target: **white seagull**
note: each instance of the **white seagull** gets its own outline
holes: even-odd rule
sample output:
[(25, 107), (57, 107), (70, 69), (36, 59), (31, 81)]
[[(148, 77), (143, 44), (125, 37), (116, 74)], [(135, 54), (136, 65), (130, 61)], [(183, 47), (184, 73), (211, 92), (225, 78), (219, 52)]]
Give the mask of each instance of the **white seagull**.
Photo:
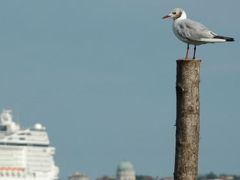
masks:
[(183, 9), (179, 8), (175, 8), (167, 15), (162, 18), (165, 19), (173, 19), (173, 24), (172, 28), (174, 33), (178, 39), (186, 43), (187, 43), (187, 50), (185, 58), (186, 60), (188, 59), (189, 45), (194, 45), (194, 48), (193, 59), (195, 59), (196, 51), (196, 46), (199, 45), (209, 43), (217, 43), (230, 41), (234, 41), (234, 38), (217, 35), (217, 34), (209, 30), (207, 27), (200, 23), (192, 20), (188, 19), (186, 13)]

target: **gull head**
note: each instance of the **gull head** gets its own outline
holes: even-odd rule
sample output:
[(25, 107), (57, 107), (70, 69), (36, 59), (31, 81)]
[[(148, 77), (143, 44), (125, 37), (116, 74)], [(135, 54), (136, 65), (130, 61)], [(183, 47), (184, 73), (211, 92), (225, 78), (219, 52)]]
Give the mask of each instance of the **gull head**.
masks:
[(174, 19), (172, 20), (181, 19), (186, 19), (187, 17), (185, 11), (181, 8), (176, 8), (174, 9), (167, 15), (161, 18), (164, 19)]

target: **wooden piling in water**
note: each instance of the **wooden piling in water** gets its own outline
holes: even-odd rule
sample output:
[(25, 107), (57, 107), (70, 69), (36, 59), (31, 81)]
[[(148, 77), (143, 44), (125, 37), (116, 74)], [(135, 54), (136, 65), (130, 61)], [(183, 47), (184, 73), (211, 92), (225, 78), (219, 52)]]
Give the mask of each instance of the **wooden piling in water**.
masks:
[(176, 99), (177, 97), (176, 106), (176, 138), (175, 161), (174, 176), (174, 180), (196, 180), (198, 175), (198, 163), (199, 145), (200, 123), (200, 105), (199, 96), (200, 70), (200, 66), (201, 60), (177, 60), (177, 66), (176, 89)]

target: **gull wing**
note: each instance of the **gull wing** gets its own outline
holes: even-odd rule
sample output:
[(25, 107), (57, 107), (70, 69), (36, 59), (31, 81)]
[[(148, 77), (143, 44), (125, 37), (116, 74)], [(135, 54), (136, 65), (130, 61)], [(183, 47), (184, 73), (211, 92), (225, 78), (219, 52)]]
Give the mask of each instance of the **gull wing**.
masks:
[(186, 40), (184, 41), (189, 41), (193, 43), (196, 42), (201, 42), (205, 43), (210, 42), (216, 42), (214, 41), (213, 40), (214, 36), (218, 35), (208, 29), (207, 27), (200, 23), (189, 19), (184, 19), (177, 22), (174, 24), (175, 32), (182, 38)]

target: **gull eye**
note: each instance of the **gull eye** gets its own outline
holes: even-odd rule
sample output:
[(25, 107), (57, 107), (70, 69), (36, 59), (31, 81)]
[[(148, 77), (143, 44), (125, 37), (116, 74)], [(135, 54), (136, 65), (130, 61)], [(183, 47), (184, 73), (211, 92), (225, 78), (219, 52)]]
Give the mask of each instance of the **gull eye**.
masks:
[(176, 15), (176, 12), (172, 12), (173, 15)]

